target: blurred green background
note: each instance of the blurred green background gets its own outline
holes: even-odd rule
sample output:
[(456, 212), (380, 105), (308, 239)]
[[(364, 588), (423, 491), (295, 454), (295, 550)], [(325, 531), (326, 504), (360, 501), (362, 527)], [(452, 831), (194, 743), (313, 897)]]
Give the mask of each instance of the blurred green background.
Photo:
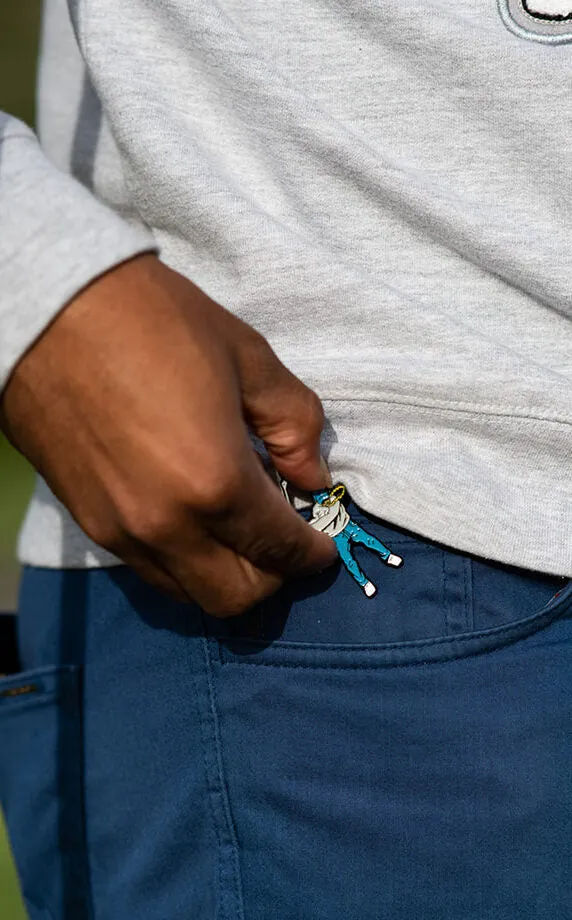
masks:
[[(34, 124), (34, 91), (40, 10), (40, 0), (1, 0), (0, 5), (0, 109), (21, 118), (30, 124)], [(15, 608), (18, 574), (15, 558), (15, 543), (17, 533), (33, 483), (32, 471), (0, 434), (0, 610)], [(0, 818), (0, 920), (23, 920), (26, 916), (19, 895), (17, 882), (4, 830)]]

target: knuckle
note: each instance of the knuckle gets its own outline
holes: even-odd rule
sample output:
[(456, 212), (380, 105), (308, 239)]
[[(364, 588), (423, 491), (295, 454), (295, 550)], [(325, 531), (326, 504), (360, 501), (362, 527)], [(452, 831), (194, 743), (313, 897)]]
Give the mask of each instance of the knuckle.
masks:
[(151, 546), (160, 545), (166, 542), (176, 529), (176, 517), (169, 508), (164, 505), (149, 503), (142, 501), (127, 509), (123, 509), (121, 513), (121, 525), (127, 534), (141, 544)]
[(200, 479), (194, 482), (192, 488), (193, 494), (192, 503), (201, 513), (223, 516), (232, 510), (240, 493), (241, 481), (238, 472), (231, 467), (222, 470), (205, 464)]

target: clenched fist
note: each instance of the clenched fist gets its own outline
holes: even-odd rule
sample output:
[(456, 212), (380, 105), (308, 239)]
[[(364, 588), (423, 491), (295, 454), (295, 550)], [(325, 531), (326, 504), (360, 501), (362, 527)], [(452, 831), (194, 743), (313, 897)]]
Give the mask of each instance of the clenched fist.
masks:
[(282, 476), (304, 490), (319, 490), (330, 483), (319, 453), (324, 411), (317, 395), (285, 368), (261, 334), (213, 301), (184, 277), (166, 267), (153, 255), (140, 255), (94, 281), (64, 309), (17, 366), (3, 394), (1, 424), (9, 438), (33, 464), (86, 533), (152, 583), (183, 600), (193, 599), (213, 616), (238, 615), (278, 589), (285, 579), (322, 568), (337, 560), (334, 540), (313, 530), (286, 502), (252, 449), (248, 427), (264, 441), (273, 464)]

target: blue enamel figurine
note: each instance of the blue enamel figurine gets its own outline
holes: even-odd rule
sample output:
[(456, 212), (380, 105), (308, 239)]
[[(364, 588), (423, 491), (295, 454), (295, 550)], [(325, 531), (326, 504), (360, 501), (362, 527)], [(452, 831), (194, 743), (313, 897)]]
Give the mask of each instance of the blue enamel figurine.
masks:
[[(361, 544), (376, 552), (387, 565), (398, 567), (403, 564), (403, 558), (393, 553), (373, 535), (364, 530), (359, 524), (352, 520), (341, 500), (346, 492), (346, 486), (338, 482), (334, 487), (310, 493), (314, 501), (311, 518), (308, 523), (313, 527), (329, 535), (335, 541), (342, 561), (350, 574), (368, 597), (373, 597), (377, 591), (376, 585), (370, 581), (361, 569), (351, 553), (351, 544)], [(290, 502), (288, 491), (288, 483), (280, 478), (280, 485), (286, 499)]]
[(351, 553), (351, 543), (359, 543), (376, 552), (387, 565), (398, 567), (402, 565), (403, 559), (392, 552), (374, 536), (366, 531), (357, 523), (351, 519), (341, 500), (346, 492), (344, 484), (338, 484), (331, 489), (313, 492), (314, 505), (309, 525), (330, 535), (336, 543), (342, 561), (354, 579), (363, 590), (367, 597), (373, 597), (378, 588), (370, 581), (361, 569)]

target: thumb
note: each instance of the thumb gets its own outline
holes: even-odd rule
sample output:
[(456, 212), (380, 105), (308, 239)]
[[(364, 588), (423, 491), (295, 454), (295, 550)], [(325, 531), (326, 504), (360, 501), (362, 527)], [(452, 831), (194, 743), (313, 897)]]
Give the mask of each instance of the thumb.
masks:
[(242, 381), (242, 399), (246, 420), (255, 434), (263, 440), (273, 466), (284, 478), (302, 490), (311, 491), (331, 487), (333, 481), (321, 452), (320, 439), (325, 417), (321, 401), (316, 393), (302, 382), (283, 365), (265, 342), (267, 354), (250, 364), (246, 376)]

